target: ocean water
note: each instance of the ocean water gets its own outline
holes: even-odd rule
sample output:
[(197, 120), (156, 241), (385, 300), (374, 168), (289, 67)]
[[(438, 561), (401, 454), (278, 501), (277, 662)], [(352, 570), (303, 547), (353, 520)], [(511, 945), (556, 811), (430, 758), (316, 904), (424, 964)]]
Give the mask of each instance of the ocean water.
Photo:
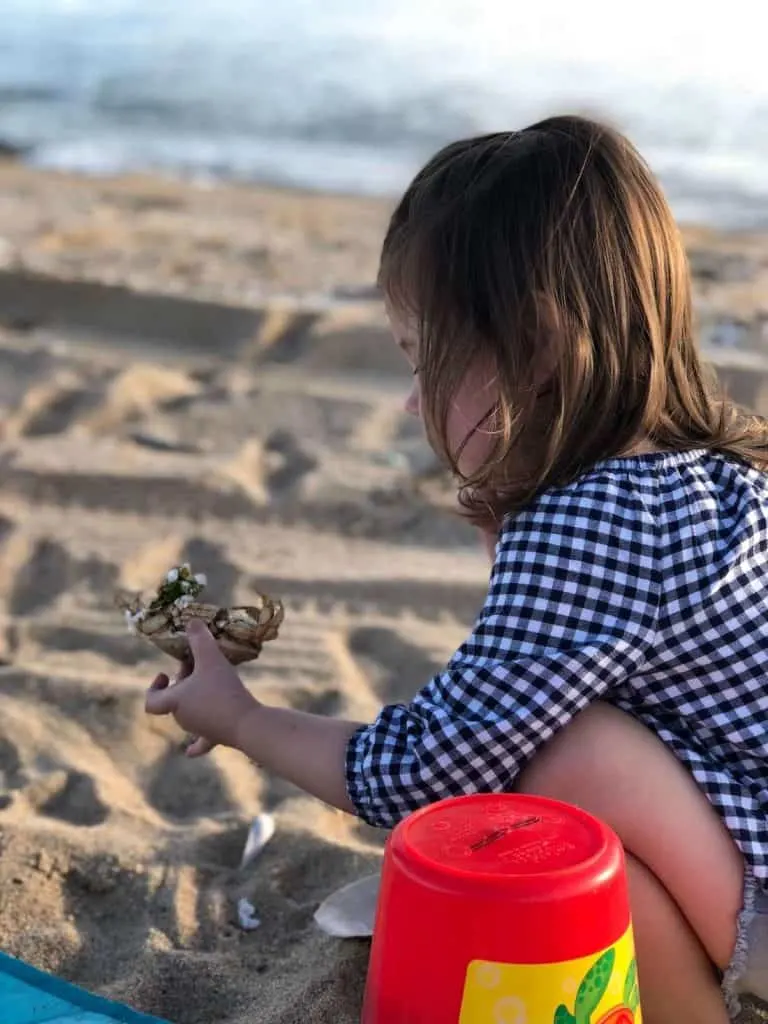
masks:
[(689, 4), (646, 0), (642, 7), (610, 9), (599, 0), (541, 0), (536, 6), (511, 0), (99, 0), (0, 0), (0, 141), (25, 148), (29, 161), (43, 166), (99, 172), (148, 169), (206, 179), (220, 177), (364, 194), (397, 194), (427, 157), (446, 141), (475, 132), (518, 127), (554, 112), (577, 111), (608, 117), (637, 143), (661, 178), (680, 219), (736, 227), (768, 227), (768, 64), (763, 55), (762, 0), (735, 0), (708, 13)]

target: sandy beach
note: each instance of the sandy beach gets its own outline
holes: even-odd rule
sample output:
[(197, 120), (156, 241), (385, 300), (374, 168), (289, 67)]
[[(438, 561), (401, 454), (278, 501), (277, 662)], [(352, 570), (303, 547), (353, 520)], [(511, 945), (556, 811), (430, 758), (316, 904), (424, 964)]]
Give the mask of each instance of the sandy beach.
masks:
[[(91, 179), (34, 171), (10, 161), (0, 169), (0, 949), (102, 994), (180, 1024), (354, 1024), (358, 1019), (368, 948), (366, 941), (332, 939), (318, 931), (313, 912), (334, 889), (377, 868), (385, 836), (269, 777), (233, 751), (218, 749), (206, 759), (185, 760), (179, 729), (143, 713), (143, 691), (154, 674), (173, 663), (127, 632), (112, 597), (119, 587), (151, 587), (169, 567), (184, 560), (208, 576), (211, 601), (243, 604), (258, 589), (285, 601), (282, 635), (242, 674), (257, 696), (280, 705), (368, 720), (382, 703), (409, 699), (461, 642), (482, 601), (488, 566), (472, 532), (453, 516), (450, 486), (436, 470), (419, 428), (400, 412), (410, 373), (390, 340), (373, 286), (379, 246), (390, 203), (224, 185), (200, 187), (152, 178)], [(768, 238), (689, 229), (687, 234), (704, 337), (736, 397), (767, 413)], [(261, 811), (275, 815), (276, 834), (255, 862), (239, 867), (248, 826)], [(238, 898), (250, 899), (263, 923), (250, 933), (237, 926)], [(723, 344), (723, 323), (739, 344)]]

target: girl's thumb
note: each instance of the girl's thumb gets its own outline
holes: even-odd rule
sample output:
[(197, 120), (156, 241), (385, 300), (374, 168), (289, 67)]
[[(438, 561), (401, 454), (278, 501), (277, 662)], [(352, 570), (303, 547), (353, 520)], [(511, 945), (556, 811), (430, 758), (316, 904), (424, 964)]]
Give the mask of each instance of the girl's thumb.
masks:
[(187, 625), (185, 631), (194, 660), (196, 664), (203, 660), (210, 659), (212, 655), (220, 655), (216, 641), (202, 620), (198, 619), (191, 619)]

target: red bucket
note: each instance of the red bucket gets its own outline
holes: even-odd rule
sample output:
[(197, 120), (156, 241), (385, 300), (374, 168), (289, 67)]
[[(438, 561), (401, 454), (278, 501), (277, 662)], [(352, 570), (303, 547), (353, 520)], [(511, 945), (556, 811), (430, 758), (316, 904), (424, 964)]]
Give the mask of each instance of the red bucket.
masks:
[(631, 923), (623, 851), (617, 836), (603, 823), (575, 807), (548, 799), (512, 794), (479, 794), (445, 800), (416, 812), (397, 826), (387, 843), (362, 1018), (363, 1024), (641, 1024)]

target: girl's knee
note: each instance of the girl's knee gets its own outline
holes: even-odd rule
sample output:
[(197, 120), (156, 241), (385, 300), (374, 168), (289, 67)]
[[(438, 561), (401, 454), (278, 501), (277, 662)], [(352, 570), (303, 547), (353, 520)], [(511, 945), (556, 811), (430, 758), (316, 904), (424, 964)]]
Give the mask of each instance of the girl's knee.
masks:
[[(727, 961), (735, 936), (735, 924), (742, 897), (744, 861), (725, 825), (686, 768), (656, 735), (634, 718), (609, 705), (597, 702), (572, 720), (533, 759), (519, 777), (517, 791), (556, 799), (580, 807), (604, 821), (618, 834), (628, 855), (634, 855), (672, 893), (715, 963)], [(630, 875), (637, 873), (632, 865)]]
[(591, 789), (597, 779), (603, 784), (611, 773), (605, 770), (609, 762), (625, 755), (627, 734), (641, 727), (625, 713), (603, 702), (595, 702), (581, 712), (540, 749), (519, 777), (517, 790), (567, 800), (580, 786), (588, 785)]

